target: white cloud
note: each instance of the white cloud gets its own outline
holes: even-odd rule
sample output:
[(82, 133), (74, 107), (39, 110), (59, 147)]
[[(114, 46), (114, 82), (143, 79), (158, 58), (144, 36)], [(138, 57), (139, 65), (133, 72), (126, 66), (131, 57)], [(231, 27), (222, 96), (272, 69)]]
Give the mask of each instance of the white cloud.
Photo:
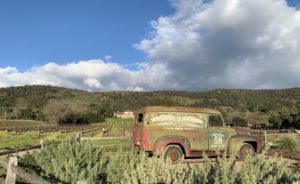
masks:
[(150, 67), (146, 65), (142, 67), (137, 71), (132, 71), (123, 67), (119, 64), (107, 62), (100, 60), (89, 60), (87, 61), (83, 61), (71, 63), (64, 65), (60, 65), (52, 62), (45, 65), (32, 68), (30, 71), (24, 72), (20, 72), (15, 68), (12, 67), (0, 68), (0, 87), (27, 85), (38, 85), (36, 84), (48, 85), (61, 86), (86, 90), (91, 91), (125, 90), (140, 91), (152, 89), (152, 85), (157, 87), (162, 86), (161, 81), (162, 83), (164, 73), (158, 65)]
[(173, 82), (172, 86), (179, 89), (190, 89), (195, 90), (225, 87), (230, 88), (278, 88), (300, 86), (300, 76), (298, 72), (300, 68), (300, 12), (293, 8), (289, 7), (284, 0), (216, 0), (210, 3), (203, 3), (199, 0), (173, 0), (172, 3), (176, 10), (176, 14), (166, 17), (161, 17), (156, 21), (152, 22), (153, 30), (152, 35), (135, 46), (146, 53), (150, 61), (164, 65), (168, 70), (168, 74), (164, 80)]
[(100, 82), (96, 79), (92, 78), (90, 78), (85, 80), (84, 79), (84, 84), (87, 84), (89, 87), (94, 88), (101, 88), (102, 86)]
[(203, 90), (215, 88), (279, 88), (300, 86), (300, 11), (288, 6), (284, 0), (216, 0), (209, 3), (202, 0), (171, 0), (171, 4), (176, 10), (173, 15), (160, 17), (156, 20), (151, 22), (152, 30), (148, 37), (135, 44), (136, 48), (144, 52), (147, 57), (146, 61), (137, 65), (137, 69), (131, 70), (119, 64), (112, 62), (112, 56), (106, 56), (104, 60), (95, 60), (81, 61), (62, 65), (52, 62), (42, 66), (34, 67), (29, 71), (20, 72), (14, 67), (0, 68), (0, 86), (9, 86), (31, 84), (48, 84), (95, 91), (110, 90), (151, 90), (172, 89)]

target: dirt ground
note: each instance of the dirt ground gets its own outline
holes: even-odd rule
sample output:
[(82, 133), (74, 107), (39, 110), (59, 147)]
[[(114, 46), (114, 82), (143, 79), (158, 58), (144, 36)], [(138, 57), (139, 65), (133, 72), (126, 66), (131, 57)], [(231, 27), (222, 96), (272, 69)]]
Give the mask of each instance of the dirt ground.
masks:
[[(293, 171), (298, 172), (300, 173), (300, 151), (281, 150), (279, 149), (271, 149), (267, 151), (267, 156), (274, 156), (276, 153), (279, 157), (281, 156), (291, 165), (289, 166)], [(193, 164), (199, 164), (203, 163), (203, 160), (201, 159), (186, 159), (181, 163), (184, 164), (190, 165)], [(238, 170), (241, 167), (242, 163), (241, 159), (236, 162)], [(217, 160), (215, 158), (211, 158), (211, 161), (214, 162)]]
[(281, 156), (286, 159), (290, 164), (290, 168), (295, 171), (300, 172), (300, 151), (285, 150), (275, 149), (269, 149), (267, 153), (268, 156), (274, 156), (276, 153), (279, 156)]

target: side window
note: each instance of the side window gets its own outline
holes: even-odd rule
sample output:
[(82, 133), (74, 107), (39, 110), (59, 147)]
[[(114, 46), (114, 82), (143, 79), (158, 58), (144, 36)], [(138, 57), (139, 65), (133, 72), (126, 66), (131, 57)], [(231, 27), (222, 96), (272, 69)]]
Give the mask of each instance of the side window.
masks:
[(194, 114), (190, 113), (192, 114), (182, 114), (180, 117), (180, 124), (190, 126), (202, 127), (200, 128), (206, 127), (207, 122), (206, 119), (203, 114)]
[(137, 117), (138, 121), (136, 122), (141, 123), (142, 123), (144, 119), (144, 114), (140, 113), (138, 115), (138, 119)]
[(223, 122), (221, 116), (217, 115), (210, 115), (209, 118), (209, 126), (223, 126)]

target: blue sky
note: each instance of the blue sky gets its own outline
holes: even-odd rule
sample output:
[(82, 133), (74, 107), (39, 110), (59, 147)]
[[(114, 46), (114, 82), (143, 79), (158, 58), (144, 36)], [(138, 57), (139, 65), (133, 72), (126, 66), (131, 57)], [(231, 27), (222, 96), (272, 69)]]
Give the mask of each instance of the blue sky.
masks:
[(29, 0), (24, 1), (14, 0), (0, 0), (0, 67), (10, 66), (14, 66), (21, 70), (25, 70), (29, 69), (34, 65), (41, 65), (51, 61), (59, 63), (64, 63), (81, 60), (104, 58), (107, 55), (111, 55), (113, 60), (119, 63), (124, 64), (143, 61), (145, 57), (143, 53), (133, 48), (133, 44), (138, 42), (146, 35), (150, 28), (149, 22), (161, 16), (170, 14), (174, 11), (166, 0), (131, 0), (127, 1), (119, 0), (91, 0), (87, 1), (77, 0), (53, 0), (49, 1)]
[(297, 8), (297, 9), (300, 8), (300, 0), (287, 0), (287, 1), (289, 5), (289, 6)]
[(188, 90), (192, 91), (207, 90), (218, 88), (232, 88), (265, 89), (300, 87), (300, 0), (168, 0), (50, 0), (0, 0), (0, 87), (31, 85), (50, 85), (94, 91), (129, 90), (141, 91), (156, 90)]

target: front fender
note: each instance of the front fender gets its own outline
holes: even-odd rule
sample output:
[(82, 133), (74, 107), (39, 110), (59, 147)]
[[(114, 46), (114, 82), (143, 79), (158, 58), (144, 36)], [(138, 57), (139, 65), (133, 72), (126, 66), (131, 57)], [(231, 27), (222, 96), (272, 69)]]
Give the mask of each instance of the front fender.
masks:
[(184, 154), (185, 153), (190, 153), (190, 144), (187, 138), (183, 136), (162, 136), (164, 137), (160, 137), (156, 142), (153, 151), (154, 154), (158, 155), (162, 153), (166, 146), (171, 145), (169, 144), (178, 145), (183, 149)]
[(230, 138), (228, 146), (228, 154), (237, 154), (239, 151), (242, 145), (242, 144), (247, 143), (254, 143), (256, 144), (256, 148), (255, 149), (257, 153), (259, 153), (261, 152), (262, 142), (259, 137), (248, 135), (235, 135)]

